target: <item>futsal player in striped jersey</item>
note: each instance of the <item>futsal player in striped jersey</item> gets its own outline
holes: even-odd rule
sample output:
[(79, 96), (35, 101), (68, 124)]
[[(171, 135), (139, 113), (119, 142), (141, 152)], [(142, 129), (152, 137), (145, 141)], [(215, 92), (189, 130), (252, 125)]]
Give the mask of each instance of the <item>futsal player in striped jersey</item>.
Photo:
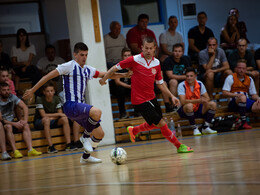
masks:
[(135, 143), (135, 138), (138, 133), (142, 131), (147, 131), (159, 128), (165, 138), (176, 146), (178, 153), (184, 153), (193, 152), (193, 149), (185, 145), (180, 143), (172, 132), (171, 132), (166, 123), (162, 118), (162, 112), (160, 106), (157, 101), (155, 96), (154, 89), (154, 82), (156, 82), (158, 88), (165, 94), (170, 97), (172, 102), (175, 106), (179, 104), (179, 100), (173, 95), (163, 83), (163, 79), (161, 75), (161, 69), (159, 60), (154, 57), (156, 46), (154, 39), (150, 37), (146, 37), (143, 41), (142, 48), (142, 53), (128, 58), (122, 61), (110, 68), (103, 78), (99, 81), (101, 85), (106, 84), (106, 80), (117, 71), (123, 69), (128, 68), (133, 71), (133, 75), (131, 77), (131, 100), (133, 105), (137, 112), (140, 112), (144, 118), (146, 122), (136, 127), (130, 126), (126, 128), (130, 136), (130, 140)]
[[(89, 162), (94, 163), (102, 162), (102, 160), (94, 157), (89, 154), (97, 147), (104, 136), (103, 128), (100, 126), (101, 110), (85, 102), (85, 92), (87, 81), (93, 78), (102, 78), (105, 74), (105, 72), (101, 72), (90, 66), (85, 64), (87, 59), (88, 53), (88, 48), (86, 44), (80, 42), (75, 44), (74, 49), (74, 60), (58, 65), (58, 67), (43, 77), (41, 79), (35, 86), (28, 90), (24, 94), (23, 99), (27, 99), (32, 98), (33, 94), (38, 89), (49, 80), (61, 75), (63, 80), (64, 98), (65, 102), (63, 106), (63, 110), (67, 117), (75, 121), (83, 127), (85, 128), (84, 132), (80, 140), (82, 143), (85, 150), (80, 160), (81, 163)], [(114, 74), (110, 79), (114, 79), (128, 76), (128, 73), (124, 73), (120, 74)]]

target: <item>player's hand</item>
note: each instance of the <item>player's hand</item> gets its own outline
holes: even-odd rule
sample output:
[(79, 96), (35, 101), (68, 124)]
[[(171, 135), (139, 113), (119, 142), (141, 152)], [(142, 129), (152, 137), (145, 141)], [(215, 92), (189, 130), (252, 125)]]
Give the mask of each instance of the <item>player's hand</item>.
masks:
[(103, 78), (99, 80), (100, 85), (102, 86), (108, 84), (106, 82)]
[(27, 89), (29, 90), (26, 90), (22, 98), (23, 100), (27, 100), (30, 99), (30, 102), (33, 96), (33, 93), (31, 89)]
[(132, 74), (133, 76), (133, 71), (129, 70), (126, 75), (126, 78), (131, 78)]
[(19, 121), (17, 122), (12, 123), (12, 127), (13, 126), (18, 129), (21, 129), (25, 126)]

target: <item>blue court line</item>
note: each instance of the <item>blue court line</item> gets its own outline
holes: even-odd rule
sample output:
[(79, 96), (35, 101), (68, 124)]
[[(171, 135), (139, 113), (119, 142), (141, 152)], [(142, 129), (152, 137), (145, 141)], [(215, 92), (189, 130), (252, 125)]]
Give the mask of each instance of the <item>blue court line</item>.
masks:
[[(0, 165), (5, 165), (17, 163), (30, 161), (37, 160), (52, 158), (60, 157), (64, 156), (68, 156), (72, 155), (81, 154), (84, 152), (82, 151), (78, 151), (80, 152), (76, 152), (65, 154), (61, 154), (48, 156), (42, 157), (32, 157), (29, 159), (20, 160), (14, 161), (6, 161), (2, 163), (0, 163)], [(232, 134), (242, 133), (247, 132), (255, 131), (259, 131), (260, 129), (254, 129), (250, 130), (243, 130), (227, 132), (220, 133), (216, 134), (212, 134), (199, 136), (195, 136), (179, 139), (177, 140), (185, 140), (194, 139), (200, 137), (217, 136)], [(124, 146), (121, 148), (137, 147), (145, 145), (149, 145), (161, 143), (168, 142), (168, 140), (162, 140), (164, 141), (149, 142), (145, 143), (141, 143), (125, 146)], [(112, 147), (107, 147), (102, 149), (102, 148), (95, 150), (95, 152), (101, 151), (110, 150), (114, 148), (114, 146), (110, 146)]]

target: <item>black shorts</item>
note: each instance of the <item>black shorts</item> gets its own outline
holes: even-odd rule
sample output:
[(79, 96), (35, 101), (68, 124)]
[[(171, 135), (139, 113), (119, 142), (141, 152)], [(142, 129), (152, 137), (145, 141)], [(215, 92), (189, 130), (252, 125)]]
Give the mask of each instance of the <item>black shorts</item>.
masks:
[(142, 115), (146, 122), (150, 125), (154, 124), (157, 125), (160, 121), (162, 118), (162, 113), (160, 105), (158, 103), (156, 98), (153, 98), (155, 99), (143, 103), (138, 105), (134, 105), (134, 109)]

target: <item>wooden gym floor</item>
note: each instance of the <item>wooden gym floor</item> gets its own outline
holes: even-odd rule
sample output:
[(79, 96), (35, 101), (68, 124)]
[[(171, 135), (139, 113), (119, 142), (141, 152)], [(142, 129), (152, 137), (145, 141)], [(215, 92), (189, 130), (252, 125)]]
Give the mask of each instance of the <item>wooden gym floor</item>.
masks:
[(132, 194), (136, 195), (171, 194), (176, 194), (180, 195), (187, 194), (219, 194), (223, 195), (240, 194), (260, 194), (260, 129), (254, 129), (252, 130), (231, 132), (214, 135), (203, 136), (199, 137), (187, 137), (183, 138), (182, 142), (194, 148), (195, 152), (186, 154), (178, 154), (175, 149), (169, 142), (164, 139), (145, 142), (130, 143), (117, 145), (122, 147), (128, 152), (128, 159), (125, 165), (116, 165), (111, 162), (109, 156), (111, 149), (116, 145), (101, 147), (92, 155), (102, 159), (104, 163), (82, 165), (78, 162), (83, 151), (69, 152), (61, 152), (51, 155), (45, 154), (40, 157), (30, 158), (25, 157), (18, 160), (4, 161), (0, 161), (0, 194), (46, 194), (50, 195), (55, 194), (86, 194), (119, 195)]

